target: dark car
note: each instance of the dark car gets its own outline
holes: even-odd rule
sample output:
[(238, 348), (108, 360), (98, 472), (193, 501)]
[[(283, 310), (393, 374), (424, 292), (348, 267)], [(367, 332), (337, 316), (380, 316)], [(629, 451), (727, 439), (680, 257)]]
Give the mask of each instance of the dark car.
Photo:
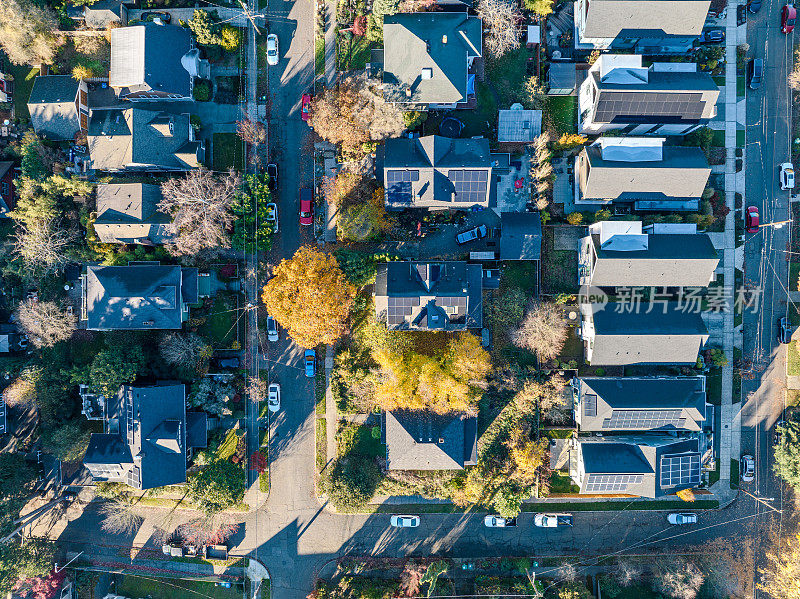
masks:
[(271, 163), (267, 165), (267, 173), (269, 178), (268, 183), (268, 187), (272, 192), (276, 191), (278, 184), (278, 167), (276, 163)]
[(725, 39), (725, 31), (722, 29), (710, 29), (703, 31), (699, 39), (699, 43), (704, 44), (717, 43), (722, 43)]
[(779, 343), (783, 344), (787, 344), (791, 342), (792, 333), (788, 317), (781, 317), (778, 321), (778, 339)]
[(313, 198), (311, 189), (307, 188), (302, 188), (300, 191), (300, 207), (299, 216), (301, 225), (308, 226), (313, 224)]
[(743, 25), (746, 21), (746, 9), (745, 5), (737, 5), (737, 25)]
[(748, 64), (748, 85), (751, 89), (755, 90), (760, 88), (762, 83), (764, 66), (763, 63), (763, 59), (758, 58), (751, 60)]
[(759, 11), (762, 5), (762, 0), (752, 0), (748, 3), (747, 8), (749, 13), (755, 14)]
[(746, 229), (748, 233), (754, 233), (758, 232), (759, 228), (759, 216), (758, 209), (754, 206), (750, 206), (747, 210), (745, 216), (745, 223)]
[(794, 28), (796, 19), (796, 10), (791, 4), (787, 4), (782, 8), (781, 15), (781, 29), (784, 34), (787, 34), (792, 32)]
[(217, 364), (219, 368), (228, 369), (234, 369), (239, 368), (240, 362), (239, 357), (232, 357), (228, 358), (221, 358), (217, 360)]

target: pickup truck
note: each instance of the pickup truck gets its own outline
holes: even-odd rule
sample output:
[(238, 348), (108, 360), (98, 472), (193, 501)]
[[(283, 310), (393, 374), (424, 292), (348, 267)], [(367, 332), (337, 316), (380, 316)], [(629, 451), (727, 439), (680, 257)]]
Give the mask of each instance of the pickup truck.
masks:
[(535, 526), (540, 527), (548, 528), (564, 526), (573, 526), (573, 516), (570, 514), (535, 514), (534, 521)]

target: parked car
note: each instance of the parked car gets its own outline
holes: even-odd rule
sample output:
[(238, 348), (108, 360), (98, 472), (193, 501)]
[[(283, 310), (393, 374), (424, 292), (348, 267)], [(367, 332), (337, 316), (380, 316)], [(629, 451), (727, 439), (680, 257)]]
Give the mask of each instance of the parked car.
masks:
[(537, 527), (550, 528), (562, 526), (573, 526), (573, 518), (571, 514), (536, 514), (534, 517), (534, 525)]
[(749, 206), (745, 215), (745, 221), (746, 231), (749, 233), (754, 233), (758, 232), (759, 228), (759, 216), (758, 209), (754, 206)]
[(169, 24), (171, 20), (171, 14), (167, 12), (157, 11), (147, 11), (141, 13), (139, 18), (141, 22), (150, 21), (155, 21), (155, 19), (159, 19), (164, 24)]
[(760, 88), (762, 83), (764, 66), (763, 63), (763, 59), (757, 58), (748, 62), (748, 85), (751, 89), (755, 90)]
[(516, 527), (516, 518), (504, 518), (498, 515), (487, 515), (484, 519), (484, 526), (492, 528), (499, 528)]
[(667, 518), (669, 523), (674, 525), (678, 525), (697, 524), (697, 514), (693, 513), (670, 513)]
[(783, 428), (786, 423), (783, 419), (775, 423), (773, 442), (774, 445), (778, 445), (781, 440), (783, 432)]
[(791, 4), (787, 4), (782, 8), (781, 15), (781, 29), (784, 34), (788, 34), (792, 32), (795, 26), (796, 14), (796, 8)]
[(267, 37), (267, 47), (266, 51), (267, 59), (267, 64), (271, 66), (277, 65), (279, 61), (278, 50), (278, 38), (276, 34), (269, 34)]
[(749, 13), (756, 14), (760, 9), (762, 4), (762, 0), (752, 0), (748, 3), (747, 8)]
[(227, 358), (220, 358), (217, 360), (217, 364), (220, 368), (227, 369), (234, 369), (239, 368), (240, 362), (239, 357), (231, 357)]
[(455, 239), (459, 245), (462, 245), (472, 241), (486, 237), (488, 233), (487, 225), (483, 224), (458, 234)]
[(307, 188), (301, 188), (300, 191), (300, 213), (299, 211), (300, 225), (309, 226), (313, 224), (313, 198), (311, 189)]
[(266, 221), (272, 224), (274, 233), (278, 231), (278, 219), (277, 215), (278, 211), (277, 205), (273, 202), (271, 202), (266, 205)]
[(268, 388), (268, 408), (270, 412), (277, 412), (280, 408), (280, 385), (277, 383), (271, 383)]
[(310, 116), (311, 108), (311, 95), (306, 93), (302, 95), (301, 103), (301, 117), (303, 121), (308, 121)]
[(755, 476), (755, 461), (753, 456), (749, 455), (742, 455), (740, 462), (740, 480), (744, 482), (750, 482), (754, 480)]
[(306, 377), (312, 378), (316, 376), (316, 357), (315, 350), (311, 349), (306, 349), (304, 355), (304, 365), (305, 373)]
[(277, 191), (278, 181), (278, 167), (276, 163), (269, 163), (266, 168), (269, 179), (268, 182), (268, 188), (273, 192)]
[(722, 43), (725, 39), (725, 31), (722, 29), (709, 29), (702, 32), (700, 37), (698, 41), (702, 44), (717, 43)]
[(779, 343), (783, 344), (787, 344), (791, 342), (792, 331), (787, 317), (781, 317), (778, 321), (778, 339)]
[(780, 182), (782, 190), (789, 190), (794, 189), (795, 185), (795, 179), (793, 167), (793, 163), (787, 162), (782, 164), (781, 163), (780, 174)]
[(279, 340), (279, 335), (277, 322), (275, 320), (272, 316), (267, 316), (267, 335), (268, 341), (273, 342)]
[(420, 519), (418, 516), (408, 515), (393, 515), (390, 519), (391, 526), (399, 528), (413, 528), (418, 527), (420, 523)]

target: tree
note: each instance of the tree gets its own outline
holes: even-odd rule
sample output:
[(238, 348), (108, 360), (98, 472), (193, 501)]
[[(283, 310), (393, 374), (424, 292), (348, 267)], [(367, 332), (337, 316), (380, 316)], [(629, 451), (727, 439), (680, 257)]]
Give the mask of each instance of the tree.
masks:
[(492, 315), (493, 325), (497, 328), (504, 331), (516, 327), (524, 316), (524, 307), (526, 303), (526, 296), (523, 290), (518, 287), (509, 287), (499, 291), (500, 295), (496, 299), (492, 306)]
[(3, 390), (3, 398), (7, 406), (20, 408), (23, 410), (28, 410), (35, 407), (37, 398), (36, 389), (36, 379), (40, 373), (38, 369), (29, 367), (25, 369), (14, 379), (10, 385)]
[(564, 133), (559, 139), (557, 143), (558, 146), (563, 149), (570, 149), (579, 146), (585, 145), (588, 141), (588, 137), (584, 135), (573, 133)]
[(359, 204), (348, 204), (340, 209), (337, 220), (337, 236), (339, 240), (357, 242), (375, 239), (391, 228), (391, 222), (388, 217), (385, 207), (383, 188), (377, 188), (366, 202)]
[(44, 179), (52, 170), (54, 157), (50, 151), (42, 144), (40, 139), (32, 129), (28, 129), (23, 136), (20, 147), (22, 177), (35, 180)]
[(338, 458), (333, 464), (328, 476), (324, 483), (324, 488), (329, 500), (339, 512), (358, 509), (366, 505), (373, 496), (380, 477), (380, 472), (373, 460), (357, 454), (350, 454)]
[(779, 443), (775, 446), (774, 453), (775, 462), (774, 469), (776, 474), (796, 490), (800, 490), (800, 423), (788, 419), (780, 428), (781, 434)]
[(44, 431), (42, 437), (44, 448), (60, 460), (66, 462), (80, 462), (83, 458), (89, 445), (90, 432), (85, 428), (82, 420), (76, 419), (65, 423), (59, 426)]
[[(547, 96), (547, 92), (544, 86), (536, 75), (530, 75), (525, 81), (523, 89), (524, 93), (524, 98), (523, 103), (527, 109), (534, 110), (543, 110)], [(552, 3), (553, 0), (535, 0), (538, 2), (542, 1)]]
[(240, 29), (229, 24), (223, 24), (220, 29), (219, 36), (219, 45), (225, 50), (229, 52), (233, 52), (237, 50), (241, 44), (242, 38), (242, 33)]
[(800, 533), (784, 540), (780, 540), (778, 545), (766, 553), (766, 564), (759, 568), (760, 579), (757, 584), (757, 588), (775, 599), (800, 599)]
[(13, 244), (14, 252), (22, 258), (29, 267), (40, 275), (44, 275), (61, 271), (71, 259), (67, 250), (77, 238), (75, 231), (70, 229), (64, 229), (60, 220), (53, 219), (44, 221), (37, 221), (30, 224), (20, 223), (13, 238)]
[(516, 0), (479, 0), (477, 8), (478, 15), (489, 30), (488, 34), (485, 34), (484, 43), (488, 55), (493, 58), (497, 58), (520, 46), (520, 35), (519, 26), (523, 18)]
[(113, 535), (129, 535), (140, 526), (144, 519), (136, 505), (128, 496), (120, 496), (102, 504), (99, 511), (103, 517), (101, 528), (106, 532)]
[(263, 289), (262, 298), (268, 311), (300, 346), (311, 348), (323, 343), (332, 344), (345, 332), (347, 318), (357, 290), (345, 277), (335, 258), (309, 246), (300, 248), (291, 259), (284, 259), (274, 270), (274, 275)]
[(581, 224), (583, 220), (583, 214), (580, 212), (573, 212), (567, 215), (567, 222), (572, 225), (577, 226)]
[(372, 13), (371, 15), (375, 22), (379, 27), (382, 27), (384, 15), (393, 15), (398, 12), (399, 0), (374, 0), (372, 8)]
[(245, 474), (242, 468), (227, 460), (218, 460), (189, 478), (187, 484), (189, 497), (207, 516), (218, 513), (241, 502), (244, 496), (245, 488)]
[(264, 472), (268, 469), (268, 462), (266, 458), (260, 450), (256, 450), (251, 454), (250, 459), (250, 470), (254, 470), (260, 474)]
[(524, 5), (526, 9), (530, 10), (536, 14), (542, 16), (546, 16), (552, 13), (554, 0), (524, 0)]
[(54, 568), (50, 573), (44, 576), (39, 576), (22, 581), (17, 584), (18, 590), (26, 588), (27, 592), (25, 596), (29, 596), (33, 599), (52, 599), (60, 589), (66, 577), (66, 569), (62, 567), (61, 571), (56, 572)]
[(567, 337), (567, 326), (563, 319), (560, 309), (555, 304), (533, 301), (529, 307), (528, 311), (519, 327), (512, 336), (512, 340), (515, 345), (525, 348), (536, 354), (540, 361), (547, 361), (556, 357), (562, 349)]
[(200, 336), (195, 333), (184, 334), (176, 332), (164, 334), (159, 344), (160, 356), (169, 364), (182, 367), (199, 372), (207, 371), (209, 361), (213, 353), (213, 349)]
[(72, 77), (77, 80), (87, 79), (95, 76), (92, 67), (86, 64), (79, 64), (74, 66), (72, 70)]
[(235, 392), (234, 388), (227, 382), (217, 377), (204, 377), (194, 384), (192, 390), (187, 399), (188, 405), (192, 407), (198, 407), (207, 412), (219, 416), (223, 416), (230, 415), (232, 412), (228, 406)]
[(56, 32), (57, 28), (57, 19), (52, 10), (30, 0), (3, 0), (0, 4), (0, 45), (12, 63), (20, 65), (31, 64), (52, 64), (57, 49), (62, 43)]
[(656, 590), (673, 599), (695, 599), (706, 577), (699, 567), (693, 562), (682, 559), (675, 559), (667, 561), (661, 561), (657, 564), (659, 568), (659, 575), (655, 577), (656, 583)]
[(558, 599), (591, 599), (593, 596), (583, 583), (578, 581), (570, 581), (561, 586), (561, 587), (558, 591)]
[(193, 16), (186, 24), (192, 32), (198, 44), (206, 46), (214, 46), (220, 44), (220, 39), (216, 32), (217, 28), (216, 21), (212, 16), (209, 11), (198, 9), (194, 11)]
[(240, 178), (232, 169), (223, 175), (216, 175), (204, 168), (188, 171), (185, 177), (170, 179), (161, 185), (163, 198), (159, 203), (159, 209), (172, 216), (177, 236), (169, 247), (170, 251), (178, 255), (194, 255), (203, 250), (230, 247), (230, 236), (228, 232), (234, 221), (233, 209), (241, 183)]
[(61, 341), (68, 340), (72, 335), (76, 327), (76, 319), (75, 315), (63, 310), (56, 303), (27, 299), (18, 305), (16, 312), (16, 321), (35, 347), (51, 347)]
[(35, 537), (27, 539), (22, 543), (18, 543), (16, 539), (4, 544), (0, 545), (0, 593), (4, 594), (14, 589), (19, 581), (25, 581), (36, 577), (45, 576), (52, 570), (55, 554), (55, 546), (52, 541)]
[(88, 374), (88, 385), (108, 398), (116, 395), (120, 387), (124, 384), (134, 382), (139, 373), (145, 365), (146, 361), (142, 348), (138, 345), (132, 345), (112, 344), (97, 353), (90, 366)]
[(263, 124), (257, 121), (254, 121), (247, 117), (240, 120), (236, 121), (237, 129), (237, 134), (244, 142), (255, 145), (266, 143), (267, 139), (267, 131)]

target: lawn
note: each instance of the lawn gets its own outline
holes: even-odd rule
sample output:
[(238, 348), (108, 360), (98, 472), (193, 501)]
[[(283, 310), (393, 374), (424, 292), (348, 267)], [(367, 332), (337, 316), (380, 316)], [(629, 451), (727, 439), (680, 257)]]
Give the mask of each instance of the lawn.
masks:
[(13, 65), (10, 65), (10, 71), (14, 78), (14, 91), (13, 96), (14, 104), (15, 118), (26, 119), (30, 119), (30, 114), (27, 107), (27, 103), (34, 83), (34, 78), (39, 74), (39, 69), (27, 66)]
[(556, 134), (560, 136), (566, 133), (575, 133), (577, 126), (577, 97), (573, 96), (548, 96), (546, 100), (543, 120), (547, 124), (552, 127)]
[(554, 231), (552, 227), (543, 227), (541, 273), (542, 279), (541, 292), (546, 293), (578, 293), (578, 260), (577, 251), (563, 250), (554, 250)]
[(528, 59), (536, 56), (531, 50), (523, 46), (513, 51), (508, 52), (499, 58), (486, 60), (485, 72), (487, 77), (493, 86), (499, 97), (501, 108), (508, 108), (515, 102), (523, 103), (525, 99), (524, 84), (527, 74), (527, 67)]
[(533, 261), (514, 261), (504, 263), (501, 275), (501, 282), (503, 286), (520, 288), (529, 296), (535, 293), (538, 271), (537, 263)]
[[(373, 44), (365, 38), (367, 36), (353, 36), (348, 40), (345, 35), (340, 34), (338, 45), (338, 70), (343, 71), (364, 69), (370, 60)], [(324, 70), (324, 46), (323, 48), (323, 72)]]
[(789, 289), (794, 290), (798, 289), (798, 277), (800, 274), (800, 262), (789, 262)]
[(746, 92), (745, 87), (746, 89), (746, 83), (745, 78), (742, 74), (737, 77), (737, 97), (744, 97)]
[(797, 341), (792, 341), (789, 345), (787, 355), (787, 374), (790, 376), (796, 376), (800, 375), (800, 353), (798, 352)]
[(717, 406), (721, 405), (721, 386), (722, 378), (721, 369), (714, 369), (706, 376), (707, 386), (707, 398), (709, 403)]
[(351, 453), (357, 454), (369, 457), (378, 457), (385, 456), (385, 447), (380, 440), (380, 427), (354, 424), (346, 424), (340, 427), (337, 440), (340, 455)]
[(550, 478), (550, 493), (558, 493), (562, 494), (573, 493), (580, 493), (580, 487), (574, 483), (568, 475), (558, 472), (553, 472)]
[(213, 147), (212, 162), (212, 169), (218, 171), (226, 171), (232, 167), (240, 171), (244, 168), (244, 150), (242, 142), (235, 133), (215, 133), (213, 136), (212, 149)]
[(475, 110), (462, 111), (458, 111), (458, 118), (463, 122), (465, 126), (462, 132), (462, 137), (467, 137), (480, 136), (491, 137), (491, 130), (496, 126), (498, 113), (497, 106), (492, 93), (488, 85), (483, 82), (476, 82), (476, 92), (477, 106)]
[(115, 593), (133, 599), (197, 599), (201, 597), (213, 599), (240, 599), (242, 595), (241, 587), (234, 586), (229, 589), (218, 587), (212, 582), (194, 581), (170, 578), (164, 578), (142, 577), (131, 574), (127, 574), (121, 577), (116, 577)]
[(721, 130), (713, 130), (712, 137), (712, 141), (711, 145), (714, 147), (725, 147), (725, 132)]
[(324, 38), (318, 37), (315, 41), (315, 76), (323, 76), (325, 72), (325, 42)]
[(198, 315), (205, 318), (205, 322), (198, 329), (199, 334), (208, 339), (214, 349), (236, 349), (235, 344), (239, 342), (239, 299), (238, 294), (220, 292), (216, 296), (208, 314)]
[(742, 148), (745, 146), (746, 139), (745, 130), (743, 129), (737, 129), (736, 134), (736, 143), (737, 147)]

